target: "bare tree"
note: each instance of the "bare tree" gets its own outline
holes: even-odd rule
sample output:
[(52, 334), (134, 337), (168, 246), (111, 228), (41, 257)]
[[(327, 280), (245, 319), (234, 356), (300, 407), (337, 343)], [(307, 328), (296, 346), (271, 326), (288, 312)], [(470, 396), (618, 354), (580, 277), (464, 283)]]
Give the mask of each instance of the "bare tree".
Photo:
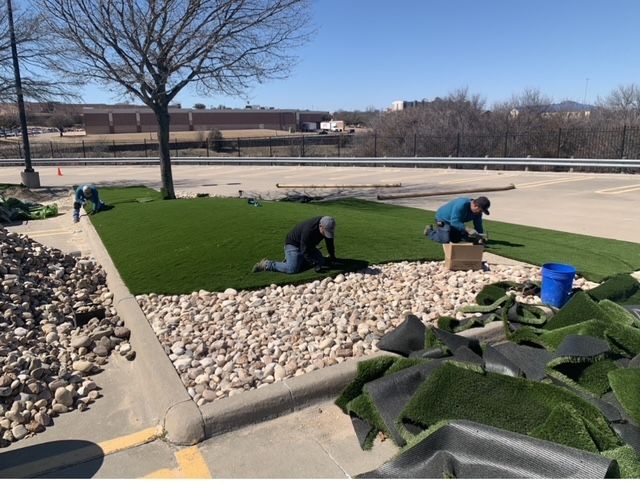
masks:
[(608, 120), (620, 125), (627, 125), (636, 126), (640, 124), (640, 86), (633, 84), (617, 86), (604, 100), (599, 101), (599, 106), (604, 109), (604, 115)]
[(56, 128), (59, 132), (61, 138), (65, 129), (66, 128), (71, 127), (78, 123), (78, 116), (74, 116), (70, 114), (66, 113), (54, 113), (47, 121), (47, 125), (51, 127)]
[[(42, 102), (57, 99), (67, 99), (72, 95), (73, 82), (63, 82), (50, 78), (39, 68), (45, 59), (52, 54), (50, 44), (45, 41), (46, 34), (41, 17), (33, 11), (16, 8), (14, 16), (16, 43), (22, 74), (22, 88), (24, 96), (29, 99)], [(3, 6), (0, 10), (0, 102), (15, 102), (16, 98), (15, 82), (12, 61), (7, 10)]]
[(0, 113), (0, 130), (6, 139), (7, 135), (7, 131), (14, 130), (20, 126), (20, 120), (17, 111), (13, 110), (7, 110), (7, 111)]
[(118, 92), (140, 100), (153, 110), (157, 121), (163, 196), (175, 199), (170, 161), (169, 144), (170, 117), (169, 105), (185, 87), (192, 85), (199, 95), (215, 94), (240, 95), (253, 84), (272, 78), (286, 77), (295, 60), (290, 50), (305, 41), (310, 33), (308, 0), (34, 0), (46, 17), (46, 24), (57, 40), (58, 59), (52, 66), (65, 74), (103, 83)]

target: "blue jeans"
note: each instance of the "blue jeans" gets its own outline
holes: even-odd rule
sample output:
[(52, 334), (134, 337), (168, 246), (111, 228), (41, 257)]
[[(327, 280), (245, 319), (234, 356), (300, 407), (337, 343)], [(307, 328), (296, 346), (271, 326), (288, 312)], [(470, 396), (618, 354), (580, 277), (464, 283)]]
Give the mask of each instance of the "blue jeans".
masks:
[[(285, 245), (284, 249), (285, 257), (285, 262), (270, 261), (266, 270), (270, 271), (287, 273), (291, 274), (301, 272), (305, 267), (305, 260), (304, 256), (298, 247), (291, 245)], [(311, 257), (316, 266), (324, 264), (325, 258), (317, 248), (311, 250)]]
[(439, 243), (444, 244), (451, 242), (456, 243), (466, 238), (466, 234), (453, 227), (447, 222), (439, 221), (431, 232), (428, 236), (429, 239)]

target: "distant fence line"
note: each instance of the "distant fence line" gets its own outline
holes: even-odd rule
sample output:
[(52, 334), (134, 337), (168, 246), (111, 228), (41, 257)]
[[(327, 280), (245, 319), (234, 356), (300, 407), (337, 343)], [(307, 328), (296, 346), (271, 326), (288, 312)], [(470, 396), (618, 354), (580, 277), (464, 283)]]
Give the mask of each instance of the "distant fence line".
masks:
[[(199, 141), (170, 141), (171, 156), (232, 157), (364, 157), (370, 158), (415, 157), (565, 158), (596, 159), (640, 159), (640, 127), (624, 127), (605, 130), (565, 130), (516, 133), (508, 132), (496, 135), (485, 135), (458, 133), (451, 136), (421, 136), (410, 134), (396, 137), (382, 136), (376, 133), (354, 134), (308, 134), (296, 136), (249, 138), (216, 138)], [(116, 142), (87, 142), (83, 140), (75, 142), (40, 142), (33, 138), (30, 144), (33, 158), (57, 158), (151, 157), (159, 155), (157, 142)], [(0, 142), (0, 160), (22, 158), (23, 152), (20, 142)]]

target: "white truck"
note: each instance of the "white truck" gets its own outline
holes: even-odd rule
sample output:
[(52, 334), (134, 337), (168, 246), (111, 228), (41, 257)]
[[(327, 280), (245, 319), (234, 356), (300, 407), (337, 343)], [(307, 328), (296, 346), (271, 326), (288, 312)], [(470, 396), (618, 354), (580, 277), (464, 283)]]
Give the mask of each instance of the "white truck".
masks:
[(330, 121), (320, 122), (320, 130), (328, 132), (341, 132), (345, 131), (345, 125), (344, 121), (337, 120), (337, 121), (332, 120)]

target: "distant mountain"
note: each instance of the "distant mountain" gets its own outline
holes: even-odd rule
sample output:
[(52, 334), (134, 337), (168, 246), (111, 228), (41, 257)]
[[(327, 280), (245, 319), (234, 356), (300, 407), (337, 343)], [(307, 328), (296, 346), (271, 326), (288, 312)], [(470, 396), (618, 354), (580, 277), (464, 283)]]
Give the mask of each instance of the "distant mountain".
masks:
[(592, 105), (584, 104), (573, 101), (567, 100), (559, 103), (550, 104), (545, 108), (545, 112), (578, 112), (591, 111), (595, 109), (596, 107)]

